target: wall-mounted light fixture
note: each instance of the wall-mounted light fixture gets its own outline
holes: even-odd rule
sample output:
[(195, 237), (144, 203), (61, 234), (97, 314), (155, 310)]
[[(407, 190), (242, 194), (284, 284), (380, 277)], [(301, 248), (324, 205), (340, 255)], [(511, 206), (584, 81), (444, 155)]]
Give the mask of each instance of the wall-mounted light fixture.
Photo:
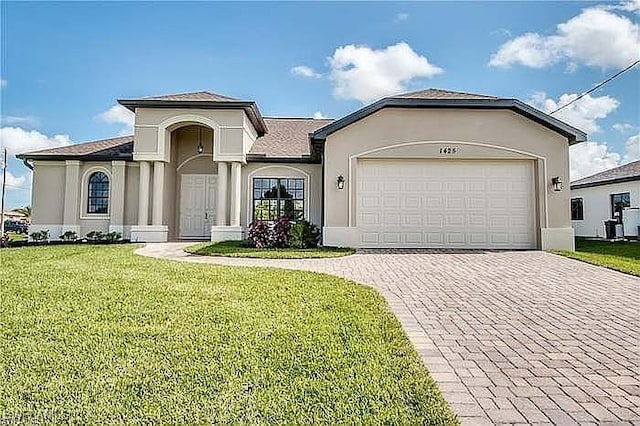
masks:
[(553, 189), (555, 192), (559, 192), (562, 191), (563, 187), (563, 183), (560, 177), (557, 176), (552, 178), (552, 183)]
[(202, 143), (202, 127), (199, 126), (198, 128), (199, 132), (198, 139), (197, 153), (200, 154), (202, 154), (204, 150), (204, 147)]
[(341, 175), (339, 175), (336, 180), (336, 185), (339, 190), (343, 190), (344, 189), (345, 181), (344, 177)]

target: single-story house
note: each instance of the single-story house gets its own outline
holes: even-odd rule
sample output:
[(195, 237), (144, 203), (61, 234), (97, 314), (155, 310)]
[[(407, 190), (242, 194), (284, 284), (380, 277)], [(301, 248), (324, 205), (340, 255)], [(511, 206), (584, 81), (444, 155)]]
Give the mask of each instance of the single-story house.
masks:
[(576, 236), (585, 237), (597, 237), (602, 238), (606, 236), (604, 221), (613, 220), (622, 225), (622, 235), (619, 225), (617, 237), (628, 237), (637, 238), (640, 224), (640, 160), (639, 160), (577, 180), (571, 183), (571, 217)]
[(586, 140), (585, 133), (518, 100), (442, 90), (429, 89), (384, 98), (338, 120), (263, 117), (256, 103), (207, 92), (197, 92), (117, 101), (135, 113), (134, 135), (20, 154), (20, 158), (33, 169), (32, 230), (49, 229), (53, 238), (69, 229), (81, 235), (93, 230), (122, 232), (130, 240), (153, 242), (181, 239), (210, 239), (214, 241), (240, 239), (253, 219), (272, 220), (284, 214), (295, 220), (304, 218), (321, 227), (324, 245), (383, 248), (408, 247), (514, 249), (574, 248), (574, 235), (570, 219), (570, 193), (561, 183), (569, 180), (568, 145)]

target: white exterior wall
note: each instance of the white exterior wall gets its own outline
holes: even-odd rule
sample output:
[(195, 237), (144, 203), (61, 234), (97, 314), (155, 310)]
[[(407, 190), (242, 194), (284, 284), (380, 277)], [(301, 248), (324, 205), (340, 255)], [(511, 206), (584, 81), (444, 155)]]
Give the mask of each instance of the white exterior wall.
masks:
[[(586, 188), (571, 190), (571, 198), (583, 198), (583, 220), (573, 220), (572, 225), (575, 231), (575, 235), (581, 237), (605, 237), (604, 221), (611, 219), (611, 194), (615, 194), (629, 192), (631, 208), (640, 208), (640, 181), (628, 182), (590, 187)], [(638, 222), (633, 230), (634, 224), (627, 225), (625, 231), (625, 235), (636, 236)]]

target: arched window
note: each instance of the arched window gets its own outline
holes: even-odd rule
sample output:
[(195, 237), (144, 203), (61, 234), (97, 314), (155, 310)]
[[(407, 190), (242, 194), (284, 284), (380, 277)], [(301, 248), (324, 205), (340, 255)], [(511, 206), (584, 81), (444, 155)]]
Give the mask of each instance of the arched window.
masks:
[(109, 207), (109, 177), (104, 173), (99, 171), (91, 174), (88, 181), (88, 198), (87, 213), (92, 214), (107, 214)]

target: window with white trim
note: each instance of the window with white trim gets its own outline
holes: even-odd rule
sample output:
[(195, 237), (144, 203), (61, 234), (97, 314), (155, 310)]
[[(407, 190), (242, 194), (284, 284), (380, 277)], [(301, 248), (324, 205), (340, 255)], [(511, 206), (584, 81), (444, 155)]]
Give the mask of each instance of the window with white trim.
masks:
[(583, 198), (572, 198), (571, 201), (571, 220), (584, 220), (583, 202)]
[(292, 221), (304, 219), (304, 211), (305, 183), (303, 178), (253, 178), (253, 220), (276, 220), (281, 216), (286, 216)]
[(109, 206), (109, 178), (104, 172), (98, 171), (91, 174), (88, 180), (87, 211), (88, 214), (108, 214)]

